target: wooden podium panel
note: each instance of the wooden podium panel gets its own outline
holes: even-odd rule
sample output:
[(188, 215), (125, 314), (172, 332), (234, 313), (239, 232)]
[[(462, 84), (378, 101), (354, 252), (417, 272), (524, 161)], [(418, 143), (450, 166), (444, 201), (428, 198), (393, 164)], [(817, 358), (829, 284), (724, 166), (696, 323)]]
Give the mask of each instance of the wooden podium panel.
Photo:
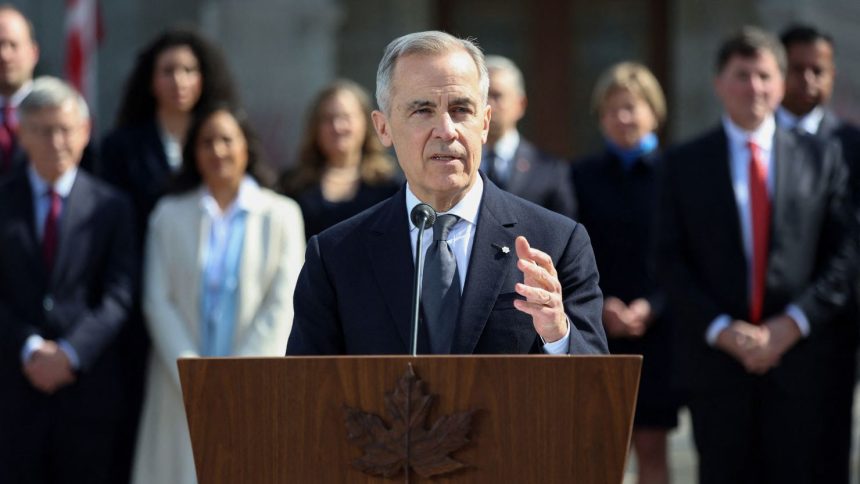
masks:
[[(592, 483), (622, 483), (641, 366), (640, 356), (522, 356), (442, 356), (231, 358), (182, 359), (178, 361), (199, 483), (381, 483), (385, 482)], [(384, 396), (393, 390), (410, 365), (428, 393), (436, 397), (426, 420), (429, 428), (440, 416), (477, 409), (471, 425), (470, 442), (449, 456), (468, 467), (448, 475), (425, 479), (413, 472), (389, 478), (369, 476), (354, 468), (352, 462), (363, 455), (363, 450), (347, 440), (344, 405), (374, 414), (390, 425), (392, 418), (385, 407)]]

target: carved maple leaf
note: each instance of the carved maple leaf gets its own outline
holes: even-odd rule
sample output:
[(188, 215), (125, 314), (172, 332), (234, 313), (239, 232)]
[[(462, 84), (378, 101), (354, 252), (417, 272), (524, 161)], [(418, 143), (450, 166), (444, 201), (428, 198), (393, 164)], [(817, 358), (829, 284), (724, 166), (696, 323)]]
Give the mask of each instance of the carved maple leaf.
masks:
[(470, 431), (472, 418), (476, 411), (467, 411), (439, 417), (430, 429), (424, 427), (435, 396), (424, 393), (422, 380), (416, 377), (410, 363), (405, 373), (398, 381), (393, 392), (387, 393), (385, 397), (386, 411), (392, 422), (388, 424), (380, 417), (353, 407), (344, 406), (348, 441), (364, 449), (364, 454), (353, 462), (354, 467), (368, 474), (389, 477), (395, 476), (402, 470), (408, 472), (409, 467), (423, 477), (427, 478), (452, 472), (464, 468), (465, 464), (451, 458), (449, 454), (459, 449), (469, 442), (468, 435)]

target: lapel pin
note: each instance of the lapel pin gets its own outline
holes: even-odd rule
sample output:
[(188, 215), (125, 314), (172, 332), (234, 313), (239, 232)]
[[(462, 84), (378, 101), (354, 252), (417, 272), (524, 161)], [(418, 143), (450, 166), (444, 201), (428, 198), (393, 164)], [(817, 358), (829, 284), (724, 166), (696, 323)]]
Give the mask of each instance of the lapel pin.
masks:
[(498, 244), (492, 243), (491, 245), (499, 251), (504, 254), (506, 254), (510, 253), (510, 248), (507, 246), (503, 246)]

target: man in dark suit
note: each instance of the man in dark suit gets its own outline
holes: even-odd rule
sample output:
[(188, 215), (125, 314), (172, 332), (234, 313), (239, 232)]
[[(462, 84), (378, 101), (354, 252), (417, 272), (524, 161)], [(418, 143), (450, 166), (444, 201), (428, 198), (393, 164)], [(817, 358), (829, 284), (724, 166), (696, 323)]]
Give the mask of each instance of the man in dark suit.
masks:
[(4, 390), (0, 405), (0, 474), (0, 483), (110, 483), (107, 477), (121, 392), (118, 357), (113, 339), (126, 318), (131, 304), (135, 253), (131, 210), (126, 198), (77, 168), (91, 131), (86, 103), (69, 85), (55, 78), (38, 78), (20, 107), (20, 142), (29, 163), (0, 186), (0, 316), (0, 387)]
[(0, 10), (0, 60), (0, 132), (0, 180), (25, 165), (24, 157), (17, 140), (17, 134), (19, 121), (17, 111), (19, 105), (29, 92), (31, 87), (34, 69), (39, 59), (39, 49), (35, 40), (33, 26), (21, 12), (11, 5), (1, 5)]
[(517, 124), (525, 114), (527, 103), (523, 75), (514, 62), (505, 57), (492, 55), (485, 58), (490, 80), (488, 103), (492, 109), (489, 131), (480, 168), (496, 185), (513, 194), (556, 212), (573, 218), (577, 209), (572, 186), (569, 182), (568, 165), (561, 160), (540, 151), (531, 143), (522, 137), (517, 128)]
[[(837, 143), (844, 161), (852, 172), (851, 192), (855, 198), (860, 194), (860, 172), (860, 129), (838, 118), (828, 106), (833, 90), (836, 71), (833, 38), (809, 26), (797, 25), (785, 30), (780, 37), (787, 54), (787, 70), (785, 96), (777, 113), (777, 124), (813, 136), (821, 143)], [(815, 448), (816, 477), (818, 482), (849, 483), (852, 418), (857, 361), (858, 329), (857, 300), (855, 296), (822, 335), (828, 341), (817, 361), (821, 366), (824, 386), (822, 400), (828, 403), (821, 413), (819, 441)]]
[(433, 230), (425, 232), (427, 252), (419, 343), (421, 353), (607, 353), (606, 341), (600, 318), (602, 303), (594, 257), (585, 229), (574, 221), (506, 193), (478, 173), (482, 145), (486, 140), (491, 111), (486, 101), (488, 81), (482, 53), (473, 43), (439, 32), (421, 32), (397, 38), (387, 47), (377, 74), (377, 100), (380, 110), (373, 113), (374, 126), (384, 145), (393, 146), (408, 183), (390, 199), (310, 239), (294, 298), (295, 317), (286, 354), (406, 354), (410, 347), (410, 291), (418, 229), (410, 224), (409, 213), (416, 204), (424, 202), (440, 213)]
[(811, 462), (820, 411), (820, 373), (816, 360), (821, 350), (823, 332), (849, 297), (856, 245), (846, 235), (855, 223), (846, 204), (846, 170), (839, 158), (807, 137), (796, 136), (776, 127), (773, 113), (782, 98), (786, 54), (772, 35), (755, 28), (746, 28), (723, 44), (718, 55), (715, 89), (725, 113), (720, 126), (668, 152), (663, 167), (657, 228), (659, 273), (678, 321), (681, 371), (688, 387), (695, 442), (699, 453), (699, 478), (701, 483), (816, 483)]

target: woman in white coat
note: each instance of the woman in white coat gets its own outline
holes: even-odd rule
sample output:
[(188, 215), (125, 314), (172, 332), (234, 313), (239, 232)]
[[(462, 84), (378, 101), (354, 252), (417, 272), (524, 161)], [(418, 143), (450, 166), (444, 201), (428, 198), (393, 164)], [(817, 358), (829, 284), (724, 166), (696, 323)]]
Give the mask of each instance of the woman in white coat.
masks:
[(296, 203), (261, 186), (266, 183), (257, 159), (256, 143), (242, 115), (222, 107), (202, 116), (189, 130), (181, 169), (170, 195), (161, 200), (151, 216), (145, 258), (143, 309), (154, 347), (149, 361), (145, 402), (133, 473), (134, 484), (155, 483), (194, 484), (196, 477), (175, 359), (188, 356), (283, 356), (293, 316), (292, 295), (302, 265), (305, 246), (301, 213)]

